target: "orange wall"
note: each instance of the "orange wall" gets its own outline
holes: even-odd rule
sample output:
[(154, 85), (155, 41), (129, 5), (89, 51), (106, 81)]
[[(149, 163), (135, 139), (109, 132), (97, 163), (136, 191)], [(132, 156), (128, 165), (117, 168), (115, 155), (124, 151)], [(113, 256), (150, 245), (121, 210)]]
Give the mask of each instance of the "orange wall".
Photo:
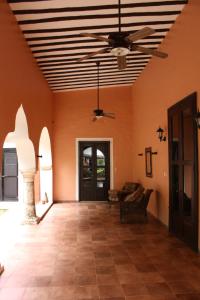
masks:
[(131, 115), (131, 87), (112, 88), (100, 89), (100, 97), (101, 105), (105, 111), (116, 113), (116, 120), (104, 118), (92, 123), (92, 112), (96, 107), (96, 89), (63, 93), (56, 93), (54, 104), (54, 200), (75, 200), (76, 165), (75, 138), (104, 138), (108, 137), (113, 138), (114, 158), (114, 187), (121, 187), (125, 180), (130, 180), (132, 172), (131, 167), (132, 154)]
[(22, 103), (26, 114), (29, 127), (29, 133), (35, 147), (36, 155), (38, 152), (38, 146), (40, 134), (43, 127), (47, 126), (51, 135), (52, 107), (52, 94), (50, 90), (31, 53), (11, 11), (6, 1), (0, 0), (0, 101), (1, 105), (0, 114), (0, 142), (1, 146), (7, 133), (14, 130), (15, 116), (18, 108)]
[[(196, 90), (199, 95), (200, 91), (200, 41), (199, 37), (200, 31), (200, 0), (190, 0), (189, 3), (178, 18), (176, 23), (172, 28), (160, 48), (164, 52), (168, 53), (169, 57), (164, 60), (157, 58), (153, 58), (137, 81), (133, 86), (132, 91), (133, 115), (133, 130), (134, 152), (133, 170), (136, 170), (133, 175), (135, 180), (139, 180), (147, 187), (152, 187), (156, 192), (150, 203), (149, 207), (151, 211), (155, 216), (159, 217), (162, 222), (168, 225), (168, 142), (159, 142), (156, 134), (156, 130), (159, 125), (167, 130), (167, 109), (172, 105)], [(145, 177), (145, 172), (144, 157), (138, 157), (136, 153), (144, 152), (144, 148), (149, 146), (153, 147), (153, 151), (158, 151), (158, 155), (153, 156), (153, 178), (149, 178)]]

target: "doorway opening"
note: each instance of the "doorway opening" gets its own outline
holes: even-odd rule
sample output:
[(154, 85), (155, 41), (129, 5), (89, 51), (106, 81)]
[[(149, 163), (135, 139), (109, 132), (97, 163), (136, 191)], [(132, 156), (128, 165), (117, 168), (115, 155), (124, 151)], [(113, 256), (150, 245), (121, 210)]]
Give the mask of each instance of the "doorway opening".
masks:
[(47, 128), (45, 126), (42, 130), (40, 138), (39, 147), (39, 161), (40, 181), (40, 198), (43, 203), (50, 203), (50, 205), (53, 201), (53, 181), (52, 176), (53, 178), (52, 171), (52, 162), (51, 143), (49, 133)]
[[(26, 116), (22, 106), (20, 106), (16, 113), (15, 124), (15, 128), (13, 132), (9, 132), (5, 138), (2, 151), (3, 153), (2, 173), (0, 185), (0, 196), (1, 194), (0, 208), (8, 208), (15, 209), (15, 216), (23, 214), (23, 201), (24, 185), (22, 172), (31, 171), (35, 171), (35, 153), (33, 145), (29, 138), (28, 131), (28, 126)], [(16, 213), (19, 208), (19, 213), (20, 214)]]
[(3, 148), (2, 172), (1, 181), (1, 197), (2, 201), (18, 201), (18, 160), (16, 150), (16, 148)]
[(112, 162), (112, 139), (101, 140), (99, 139), (81, 139), (77, 139), (78, 145), (78, 171), (77, 169), (78, 177), (78, 197), (79, 201), (106, 201), (108, 197), (108, 191), (112, 185), (113, 181)]
[(2, 170), (1, 174), (0, 189), (0, 196), (1, 206), (6, 207), (13, 204), (18, 202), (23, 192), (22, 190), (23, 188), (23, 181), (22, 176), (19, 170), (19, 165), (17, 152), (16, 141), (15, 133), (13, 132), (9, 132), (11, 133), (8, 133), (4, 141), (2, 152), (2, 164), (1, 168)]
[(198, 158), (197, 135), (197, 128), (195, 118), (197, 111), (197, 104), (196, 93), (194, 93), (168, 109), (169, 154), (169, 205), (169, 230), (195, 250), (198, 250)]

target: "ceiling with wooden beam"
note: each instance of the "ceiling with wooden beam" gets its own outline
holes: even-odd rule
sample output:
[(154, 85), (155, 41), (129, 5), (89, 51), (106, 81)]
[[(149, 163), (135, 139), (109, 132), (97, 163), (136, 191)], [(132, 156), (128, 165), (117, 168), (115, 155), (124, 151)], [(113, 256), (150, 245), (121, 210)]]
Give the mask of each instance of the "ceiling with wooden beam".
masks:
[[(96, 87), (97, 83), (97, 69), (96, 62), (100, 60), (100, 86), (131, 85), (136, 80), (151, 58), (151, 54), (140, 52), (138, 46), (158, 50), (161, 43), (188, 1), (186, 0), (121, 0), (121, 31), (128, 34), (133, 33), (145, 27), (149, 27), (155, 30), (155, 33), (133, 42), (137, 49), (133, 48), (127, 55), (127, 64), (126, 69), (118, 70), (117, 57), (110, 52), (100, 53), (88, 59), (77, 61), (80, 58), (92, 52), (96, 52), (104, 48), (108, 47), (108, 42), (97, 40), (91, 37), (81, 36), (82, 33), (93, 33), (108, 38), (109, 34), (114, 32), (118, 32), (118, 0), (78, 0), (74, 1), (58, 0), (44, 0), (40, 1), (34, 0), (27, 1), (23, 0), (10, 0), (8, 1), (27, 42), (39, 66), (51, 89), (56, 92), (66, 90), (70, 90)], [(157, 56), (156, 59), (162, 59)]]

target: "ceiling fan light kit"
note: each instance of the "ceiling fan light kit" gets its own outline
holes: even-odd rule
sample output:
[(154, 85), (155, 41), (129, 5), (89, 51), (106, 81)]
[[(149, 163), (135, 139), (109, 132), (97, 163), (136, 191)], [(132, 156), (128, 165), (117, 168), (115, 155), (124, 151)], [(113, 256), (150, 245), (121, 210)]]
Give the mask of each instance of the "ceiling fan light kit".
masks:
[(103, 115), (103, 110), (97, 109), (94, 110), (95, 117), (96, 119), (100, 119), (103, 117), (102, 113)]
[(111, 51), (111, 52), (113, 55), (118, 57), (119, 56), (125, 56), (130, 52), (129, 49), (123, 47), (119, 47), (117, 48), (113, 48)]
[(129, 34), (127, 33), (118, 32), (116, 33), (110, 33), (109, 38), (109, 46), (112, 48), (110, 52), (115, 56), (123, 56), (127, 55), (130, 51), (131, 50), (131, 46), (129, 40), (125, 38), (127, 38)]

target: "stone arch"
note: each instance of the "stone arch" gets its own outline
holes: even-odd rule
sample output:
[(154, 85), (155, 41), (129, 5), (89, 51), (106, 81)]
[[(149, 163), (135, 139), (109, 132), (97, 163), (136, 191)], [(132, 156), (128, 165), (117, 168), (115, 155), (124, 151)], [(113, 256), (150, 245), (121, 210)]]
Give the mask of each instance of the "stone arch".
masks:
[(32, 142), (29, 138), (28, 129), (28, 125), (25, 113), (22, 105), (21, 105), (18, 110), (16, 115), (15, 126), (15, 133), (14, 131), (17, 152), (19, 164), (19, 170), (22, 172), (29, 172), (27, 171), (35, 172), (36, 168), (35, 153), (34, 147)]
[(14, 132), (8, 133), (6, 137), (5, 142), (15, 145), (18, 159), (18, 164), (20, 184), (21, 185), (19, 189), (20, 191), (19, 196), (18, 194), (21, 209), (22, 219), (23, 223), (34, 224), (38, 223), (38, 219), (36, 215), (35, 207), (34, 184), (35, 173), (36, 169), (35, 152), (33, 144), (29, 137), (28, 130), (28, 125), (26, 116), (22, 104), (18, 110), (16, 114), (15, 124), (15, 128)]
[(40, 180), (40, 198), (44, 204), (48, 202), (50, 205), (53, 201), (53, 189), (52, 168), (52, 160), (51, 143), (49, 133), (47, 127), (44, 127), (41, 132), (39, 144), (39, 160)]
[(36, 167), (35, 156), (35, 152), (34, 147), (32, 142), (29, 138), (28, 129), (28, 125), (26, 116), (22, 104), (18, 109), (16, 114), (15, 123), (15, 129), (13, 132), (9, 132), (5, 138), (3, 146), (3, 148), (16, 148), (17, 155), (18, 161), (18, 167), (19, 171), (18, 176), (18, 199), (21, 204), (23, 201), (23, 172), (33, 172), (34, 174)]

